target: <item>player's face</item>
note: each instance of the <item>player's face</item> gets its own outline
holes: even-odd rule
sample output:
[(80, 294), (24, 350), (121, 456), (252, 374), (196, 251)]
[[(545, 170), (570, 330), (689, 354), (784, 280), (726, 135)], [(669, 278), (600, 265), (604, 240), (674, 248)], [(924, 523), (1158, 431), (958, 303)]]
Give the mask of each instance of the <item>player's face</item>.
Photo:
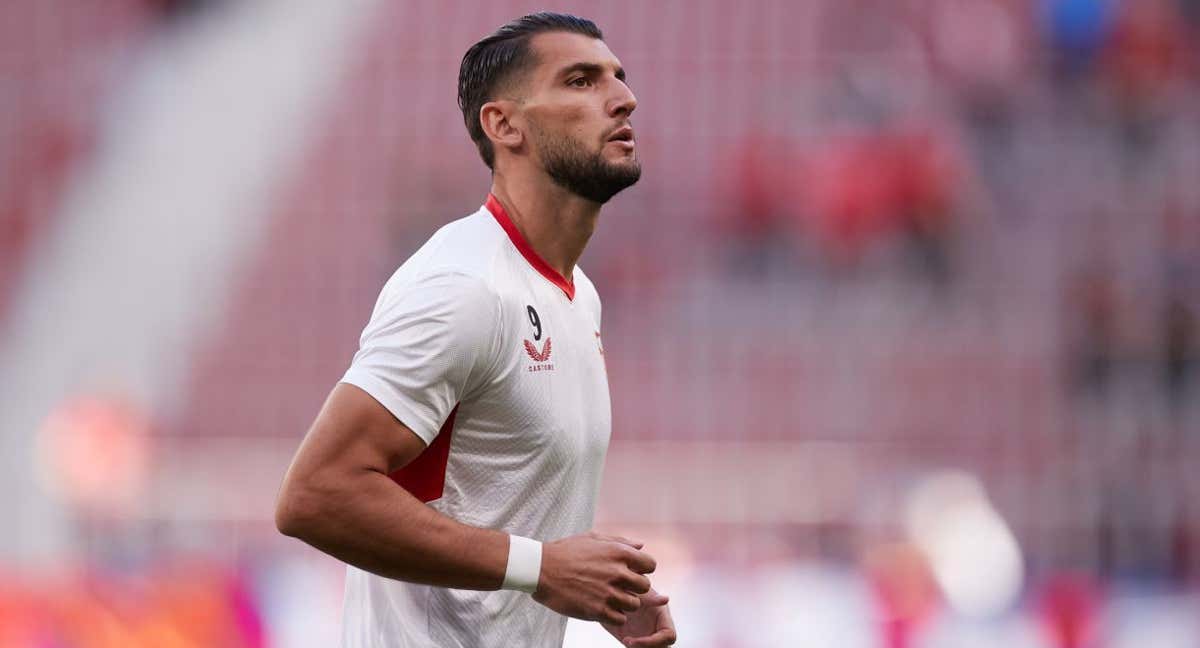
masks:
[(546, 172), (559, 185), (594, 202), (603, 203), (639, 179), (641, 171), (630, 116), (638, 102), (625, 82), (623, 68), (604, 42), (581, 34), (552, 32), (536, 35), (531, 43), (539, 61), (530, 75), (522, 110), (529, 126), (530, 141)]

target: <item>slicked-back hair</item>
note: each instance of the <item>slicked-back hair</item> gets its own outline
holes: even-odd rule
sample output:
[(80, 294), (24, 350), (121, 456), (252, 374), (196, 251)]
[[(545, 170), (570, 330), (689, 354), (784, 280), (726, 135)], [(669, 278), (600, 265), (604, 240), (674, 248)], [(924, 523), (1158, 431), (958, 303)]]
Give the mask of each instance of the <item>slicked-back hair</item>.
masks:
[(458, 102), (468, 132), (486, 165), (494, 170), (495, 150), (484, 132), (480, 120), (480, 110), (484, 104), (495, 99), (497, 91), (534, 65), (537, 61), (529, 42), (535, 34), (550, 32), (572, 32), (598, 39), (603, 39), (602, 32), (592, 21), (572, 15), (549, 12), (540, 12), (523, 16), (504, 25), (492, 34), (472, 45), (463, 56), (458, 77)]

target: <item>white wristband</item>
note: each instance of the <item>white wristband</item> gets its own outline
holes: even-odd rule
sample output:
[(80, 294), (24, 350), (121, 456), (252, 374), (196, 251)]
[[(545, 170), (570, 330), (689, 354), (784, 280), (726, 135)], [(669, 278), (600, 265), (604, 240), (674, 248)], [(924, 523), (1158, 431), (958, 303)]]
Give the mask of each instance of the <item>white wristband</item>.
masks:
[(509, 535), (509, 544), (508, 561), (504, 578), (501, 588), (507, 590), (516, 590), (533, 594), (536, 590), (539, 582), (542, 550), (542, 543), (522, 536)]

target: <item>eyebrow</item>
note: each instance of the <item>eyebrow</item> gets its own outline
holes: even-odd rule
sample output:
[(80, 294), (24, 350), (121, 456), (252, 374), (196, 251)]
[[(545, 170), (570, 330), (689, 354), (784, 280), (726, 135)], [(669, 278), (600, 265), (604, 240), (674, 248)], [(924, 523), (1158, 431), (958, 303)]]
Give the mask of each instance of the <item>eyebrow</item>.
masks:
[[(595, 63), (583, 62), (579, 62), (568, 66), (560, 71), (559, 76), (564, 77), (576, 72), (582, 72), (589, 75), (596, 75), (601, 73), (605, 70), (603, 66)], [(614, 75), (620, 81), (625, 82), (626, 78), (626, 74), (623, 68), (618, 66)]]

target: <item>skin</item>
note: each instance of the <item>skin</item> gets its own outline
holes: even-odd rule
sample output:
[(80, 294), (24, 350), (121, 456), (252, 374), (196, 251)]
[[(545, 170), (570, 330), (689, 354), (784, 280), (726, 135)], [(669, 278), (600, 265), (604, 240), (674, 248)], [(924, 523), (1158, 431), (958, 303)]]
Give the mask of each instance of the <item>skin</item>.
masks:
[(636, 143), (607, 141), (619, 129), (630, 125), (630, 117), (638, 101), (622, 79), (624, 73), (620, 63), (603, 41), (572, 33), (553, 32), (536, 35), (531, 42), (540, 62), (506, 97), (485, 104), (480, 111), (480, 121), (497, 154), (492, 191), (535, 251), (564, 277), (571, 280), (573, 270), (595, 228), (602, 205), (576, 195), (558, 185), (546, 174), (538, 145), (537, 131), (553, 136), (570, 138), (587, 152), (601, 156), (610, 165), (637, 165)]
[[(286, 474), (277, 500), (275, 516), (278, 530), (356, 567), (393, 579), (460, 589), (495, 590), (501, 586), (507, 562), (508, 534), (462, 524), (430, 508), (387, 477), (413, 460), (426, 448), (423, 441), (370, 395), (349, 384), (335, 386), (308, 432)], [(537, 132), (567, 137), (614, 164), (636, 164), (635, 146), (607, 141), (615, 130), (627, 125), (637, 101), (618, 75), (620, 64), (602, 41), (575, 34), (543, 33), (530, 40), (539, 61), (509, 96), (483, 105), (479, 117), (497, 152), (492, 190), (535, 251), (568, 279), (594, 228), (601, 205), (578, 197), (555, 184), (540, 166)], [(563, 615), (600, 622), (625, 645), (645, 647), (672, 645), (676, 636), (665, 596), (652, 591), (647, 576), (657, 566), (641, 543), (620, 537), (588, 533), (544, 543), (536, 601)]]

